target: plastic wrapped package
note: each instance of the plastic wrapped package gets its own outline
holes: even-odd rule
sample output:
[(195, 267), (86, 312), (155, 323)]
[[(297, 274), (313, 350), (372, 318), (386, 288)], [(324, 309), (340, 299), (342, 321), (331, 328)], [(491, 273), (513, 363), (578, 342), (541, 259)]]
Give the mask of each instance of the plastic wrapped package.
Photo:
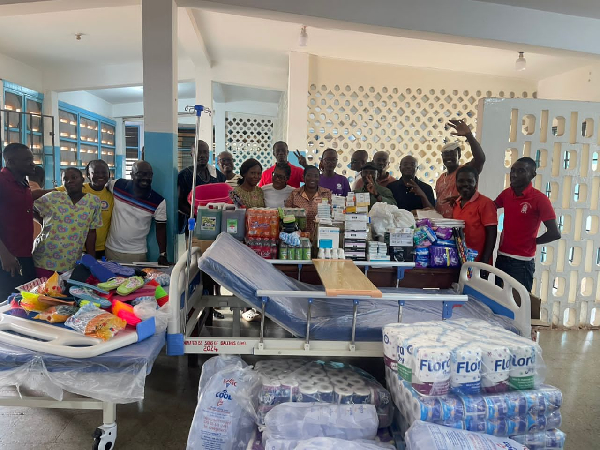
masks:
[(543, 432), (525, 435), (519, 435), (511, 436), (512, 439), (526, 446), (530, 450), (552, 450), (556, 449), (560, 450), (564, 448), (566, 438), (566, 434), (560, 430), (556, 429)]
[(106, 341), (113, 337), (119, 331), (123, 330), (127, 324), (124, 320), (97, 307), (90, 303), (80, 308), (76, 314), (70, 317), (65, 323), (66, 326), (86, 336), (99, 338)]
[(455, 429), (435, 424), (419, 421), (415, 421), (406, 433), (406, 450), (472, 450), (491, 449), (504, 450), (508, 449), (515, 450), (529, 450), (525, 446), (511, 439), (492, 436), (483, 435), (463, 430)]
[(18, 389), (27, 389), (41, 392), (57, 400), (62, 400), (63, 390), (69, 392), (103, 401), (124, 404), (143, 400), (144, 394), (145, 379), (152, 369), (153, 364), (165, 343), (165, 334), (153, 336), (140, 342), (92, 358), (80, 359), (69, 358), (37, 352), (7, 344), (0, 343), (0, 387), (14, 386)]
[(342, 448), (345, 450), (381, 450), (383, 449), (392, 450), (396, 448), (391, 445), (369, 440), (358, 440), (350, 441), (341, 439), (324, 437), (313, 438), (299, 442), (295, 449), (298, 450), (338, 450)]
[(188, 437), (187, 450), (203, 449), (220, 450), (244, 450), (254, 434), (256, 427), (256, 401), (260, 384), (260, 376), (250, 368), (234, 364), (226, 366), (212, 375), (201, 391)]
[(328, 437), (349, 440), (361, 439), (374, 440), (377, 433), (379, 422), (375, 407), (371, 405), (330, 405), (311, 403), (285, 403), (276, 406), (266, 414), (262, 438), (265, 448), (272, 450), (285, 450), (289, 448), (294, 448), (292, 443), (316, 437)]
[[(322, 287), (305, 284), (288, 277), (231, 236), (222, 233), (202, 256), (199, 261), (199, 268), (250, 306), (260, 310), (262, 306), (261, 301), (255, 294), (258, 289), (289, 291), (323, 291)], [(351, 300), (331, 299), (314, 299), (311, 311), (311, 337), (315, 339), (332, 340), (350, 340), (353, 314), (353, 305)], [(389, 317), (397, 317), (398, 305), (396, 301), (368, 300), (361, 300), (359, 305), (356, 329), (356, 341), (377, 341), (382, 339), (382, 327), (389, 323)], [(305, 337), (308, 299), (298, 298), (290, 298), (284, 296), (270, 298), (266, 305), (266, 316), (297, 337)], [(469, 297), (469, 301), (460, 308), (454, 308), (453, 318), (477, 318), (498, 326), (517, 331), (511, 319), (496, 315), (485, 305), (473, 297)], [(404, 307), (403, 322), (408, 323), (442, 319), (442, 304), (438, 301), (425, 301), (413, 302), (407, 301)], [(381, 288), (381, 292), (452, 294), (456, 292), (450, 290), (433, 291), (418, 289)]]
[(414, 228), (415, 224), (414, 216), (411, 212), (383, 202), (378, 202), (373, 206), (369, 212), (369, 215), (372, 229), (375, 234), (383, 236), (386, 231), (390, 228)]
[(52, 323), (62, 323), (77, 312), (79, 308), (75, 306), (63, 305), (53, 306), (44, 310), (36, 315), (33, 319), (46, 321)]
[[(413, 388), (422, 395), (431, 396), (445, 395), (451, 392), (466, 394), (477, 394), (481, 391), (490, 392), (501, 392), (509, 390), (528, 390), (537, 388), (545, 379), (545, 365), (541, 355), (541, 347), (530, 340), (520, 337), (509, 331), (482, 322), (449, 320), (442, 322), (423, 322), (410, 325), (398, 324), (389, 324), (384, 327), (384, 359), (389, 367), (393, 367), (393, 358), (397, 355), (397, 369), (398, 377), (412, 384)], [(397, 349), (395, 353), (392, 349), (395, 345)], [(392, 361), (388, 365), (386, 357)]]
[(372, 376), (357, 368), (342, 363), (317, 361), (309, 362), (302, 360), (264, 360), (258, 362), (254, 369), (262, 376), (262, 386), (259, 396), (259, 407), (258, 411), (259, 423), (262, 424), (266, 415), (277, 405), (288, 402), (301, 403), (324, 403), (346, 405), (374, 405), (379, 421), (379, 427), (388, 427), (391, 423), (393, 411), (389, 392), (376, 381)]
[(169, 315), (169, 302), (159, 308), (156, 299), (153, 297), (142, 297), (133, 307), (133, 311), (136, 317), (142, 320), (146, 320), (152, 317), (155, 318), (156, 329), (155, 333), (163, 333), (166, 329), (168, 325)]
[(243, 368), (247, 367), (247, 363), (238, 356), (234, 355), (218, 355), (210, 358), (202, 364), (202, 370), (199, 382), (198, 398), (200, 396), (212, 376), (218, 372), (226, 368), (235, 367)]
[(429, 247), (429, 267), (439, 268), (440, 267), (459, 267), (460, 265), (456, 248), (433, 245), (434, 246)]
[(554, 429), (560, 427), (562, 423), (560, 408), (562, 404), (562, 394), (559, 389), (544, 384), (539, 390), (525, 391), (513, 391), (496, 394), (472, 395), (450, 395), (439, 397), (424, 397), (418, 394), (407, 381), (393, 383), (395, 379), (386, 373), (393, 400), (409, 424), (417, 420), (421, 420), (455, 428), (501, 436), (510, 436)]

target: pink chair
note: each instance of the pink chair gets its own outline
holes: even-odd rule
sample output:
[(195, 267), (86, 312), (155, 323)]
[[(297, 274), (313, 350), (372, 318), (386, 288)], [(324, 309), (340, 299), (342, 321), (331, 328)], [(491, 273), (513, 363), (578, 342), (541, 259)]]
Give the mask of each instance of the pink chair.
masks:
[[(196, 209), (200, 206), (205, 206), (209, 203), (232, 203), (229, 193), (234, 189), (229, 184), (225, 183), (214, 183), (198, 186), (196, 187), (195, 208)], [(188, 197), (188, 203), (191, 204), (192, 196), (191, 191)]]

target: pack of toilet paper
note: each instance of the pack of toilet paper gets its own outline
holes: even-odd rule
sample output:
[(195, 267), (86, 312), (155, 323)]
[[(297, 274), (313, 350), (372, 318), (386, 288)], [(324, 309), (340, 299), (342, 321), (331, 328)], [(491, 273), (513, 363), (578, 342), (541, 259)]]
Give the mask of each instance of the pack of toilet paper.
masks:
[(374, 405), (379, 419), (380, 426), (385, 427), (391, 424), (393, 410), (389, 392), (370, 375), (358, 368), (345, 364), (332, 361), (327, 362), (298, 359), (273, 359), (257, 361), (253, 369), (261, 376), (262, 386), (259, 394), (258, 423), (263, 425), (266, 414), (277, 405), (290, 402), (299, 403), (324, 403), (346, 405)]
[(452, 393), (472, 395), (482, 392), (492, 393), (513, 390), (533, 390), (545, 380), (545, 367), (539, 345), (526, 338), (522, 338), (511, 332), (477, 319), (459, 319), (457, 320), (408, 324), (397, 323), (386, 325), (383, 329), (384, 360), (387, 368), (396, 373), (398, 378), (411, 384), (417, 393), (427, 396), (443, 396)]

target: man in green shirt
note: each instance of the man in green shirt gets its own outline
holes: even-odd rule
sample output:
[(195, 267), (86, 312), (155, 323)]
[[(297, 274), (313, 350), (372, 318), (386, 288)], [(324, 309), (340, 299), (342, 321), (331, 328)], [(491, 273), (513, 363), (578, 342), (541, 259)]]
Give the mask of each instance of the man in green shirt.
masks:
[(361, 175), (363, 182), (363, 186), (354, 191), (358, 193), (364, 193), (368, 192), (370, 195), (370, 202), (369, 211), (376, 202), (384, 202), (393, 205), (397, 205), (391, 190), (378, 184), (377, 181), (380, 171), (380, 170), (374, 163), (369, 162), (361, 169)]

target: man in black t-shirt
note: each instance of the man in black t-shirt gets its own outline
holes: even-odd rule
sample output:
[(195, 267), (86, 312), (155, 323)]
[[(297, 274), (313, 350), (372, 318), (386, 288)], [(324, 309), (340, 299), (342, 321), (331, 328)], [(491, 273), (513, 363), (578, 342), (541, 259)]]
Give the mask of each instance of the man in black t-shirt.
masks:
[[(193, 166), (189, 166), (178, 173), (178, 203), (179, 233), (183, 233), (187, 229), (186, 225), (190, 215), (191, 209), (188, 199), (193, 183)], [(227, 180), (224, 174), (215, 169), (216, 174), (212, 174), (208, 167), (209, 157), (209, 145), (205, 142), (199, 139), (198, 143), (197, 162), (196, 186), (207, 184), (227, 182)]]
[(417, 159), (409, 155), (402, 158), (400, 165), (400, 171), (402, 175), (400, 179), (391, 183), (387, 186), (392, 192), (397, 204), (398, 208), (412, 211), (418, 209), (435, 208), (435, 199), (432, 187), (417, 178), (416, 175), (418, 164)]

